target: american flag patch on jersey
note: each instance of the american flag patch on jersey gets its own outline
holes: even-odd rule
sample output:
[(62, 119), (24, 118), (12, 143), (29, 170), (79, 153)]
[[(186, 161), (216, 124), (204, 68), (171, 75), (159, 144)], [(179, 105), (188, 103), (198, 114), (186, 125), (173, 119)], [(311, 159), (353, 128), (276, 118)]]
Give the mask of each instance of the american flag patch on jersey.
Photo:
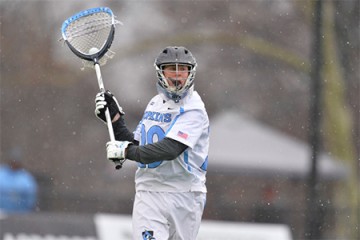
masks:
[(187, 139), (188, 138), (188, 134), (185, 133), (181, 131), (178, 131), (177, 136), (182, 137), (180, 138)]

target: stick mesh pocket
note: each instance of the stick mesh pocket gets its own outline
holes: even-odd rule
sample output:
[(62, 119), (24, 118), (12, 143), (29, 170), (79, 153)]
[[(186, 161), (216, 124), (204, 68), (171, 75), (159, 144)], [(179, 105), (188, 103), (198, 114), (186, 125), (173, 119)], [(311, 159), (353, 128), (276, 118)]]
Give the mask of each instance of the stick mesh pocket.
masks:
[(88, 55), (91, 48), (96, 48), (101, 50), (106, 43), (111, 31), (112, 21), (112, 17), (108, 13), (104, 12), (98, 12), (78, 19), (70, 23), (65, 30), (65, 34), (69, 43), (78, 51), (83, 54)]

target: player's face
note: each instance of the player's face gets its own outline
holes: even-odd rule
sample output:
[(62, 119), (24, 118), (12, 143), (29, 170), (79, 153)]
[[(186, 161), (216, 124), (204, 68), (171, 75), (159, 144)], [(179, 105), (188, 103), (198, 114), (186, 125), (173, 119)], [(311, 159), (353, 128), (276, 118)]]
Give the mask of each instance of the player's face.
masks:
[(170, 87), (174, 87), (178, 89), (181, 89), (184, 85), (189, 75), (189, 66), (187, 65), (176, 64), (172, 65), (165, 65), (163, 68), (163, 73)]

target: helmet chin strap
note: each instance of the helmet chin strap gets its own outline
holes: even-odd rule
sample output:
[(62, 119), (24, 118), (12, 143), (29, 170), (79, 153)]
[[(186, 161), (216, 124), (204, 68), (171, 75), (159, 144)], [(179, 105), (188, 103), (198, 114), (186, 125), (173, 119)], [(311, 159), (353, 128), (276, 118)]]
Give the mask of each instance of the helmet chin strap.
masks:
[(157, 88), (158, 92), (167, 98), (167, 99), (172, 100), (176, 103), (177, 103), (185, 96), (180, 96), (174, 93), (169, 92), (167, 91), (162, 87), (158, 84), (157, 83)]
[(194, 84), (191, 85), (188, 90), (183, 93), (179, 95), (174, 93), (171, 93), (167, 91), (158, 83), (159, 84), (156, 84), (157, 89), (158, 93), (162, 95), (166, 98), (170, 100), (172, 100), (176, 103), (183, 99), (187, 96), (191, 96), (193, 94), (194, 88)]

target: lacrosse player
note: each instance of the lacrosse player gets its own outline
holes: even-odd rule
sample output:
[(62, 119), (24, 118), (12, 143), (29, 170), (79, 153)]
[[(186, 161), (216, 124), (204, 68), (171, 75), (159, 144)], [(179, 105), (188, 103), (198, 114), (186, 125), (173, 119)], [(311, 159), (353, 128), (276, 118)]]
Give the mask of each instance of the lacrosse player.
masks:
[(209, 119), (203, 101), (199, 95), (194, 89), (194, 80), (197, 64), (195, 59), (190, 51), (183, 47), (166, 47), (158, 56), (155, 61), (158, 94), (149, 101), (143, 116), (134, 133), (130, 132), (127, 128), (124, 121), (124, 112), (113, 95), (108, 91), (96, 95), (96, 107), (95, 112), (98, 118), (106, 123), (105, 108), (109, 109), (116, 141), (111, 141), (106, 144), (107, 150), (107, 159), (114, 161), (127, 159), (138, 162), (138, 168), (135, 176), (136, 192), (133, 210), (133, 236), (135, 240), (146, 239), (166, 240), (171, 239), (195, 240), (198, 233), (206, 199), (207, 190), (205, 184), (208, 159), (209, 137)]

